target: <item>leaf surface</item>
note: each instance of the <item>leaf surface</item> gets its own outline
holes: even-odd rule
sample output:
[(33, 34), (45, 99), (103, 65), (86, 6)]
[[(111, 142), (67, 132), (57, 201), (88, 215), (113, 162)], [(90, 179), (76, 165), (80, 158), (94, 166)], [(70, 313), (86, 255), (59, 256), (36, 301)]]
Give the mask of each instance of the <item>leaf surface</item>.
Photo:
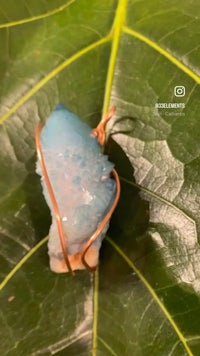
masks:
[[(200, 5), (195, 1), (186, 0), (180, 7), (180, 2), (168, 0), (164, 3), (160, 0), (140, 1), (111, 0), (31, 1), (20, 1), (16, 4), (13, 0), (0, 3), (0, 37), (1, 41), (0, 74), (1, 81), (0, 98), (1, 103), (0, 112), (0, 225), (1, 247), (0, 253), (1, 301), (0, 318), (1, 322), (0, 353), (6, 356), (33, 355), (158, 355), (200, 355), (199, 319), (200, 315), (199, 231), (200, 189), (199, 179), (200, 165), (200, 127), (198, 118), (199, 104), (199, 63)], [(106, 148), (121, 177), (122, 191), (119, 205), (113, 216), (108, 234), (101, 250), (100, 265), (94, 276), (86, 272), (77, 272), (75, 278), (65, 275), (56, 275), (49, 271), (46, 242), (50, 223), (49, 211), (43, 198), (39, 178), (35, 173), (35, 146), (34, 133), (36, 124), (41, 120), (45, 120), (58, 102), (63, 102), (94, 128), (104, 113), (114, 104), (117, 108), (116, 115), (108, 125), (107, 132), (109, 137)], [(157, 108), (156, 103), (184, 103), (186, 107), (172, 108)], [(176, 86), (185, 87), (185, 96), (178, 97), (173, 93)]]

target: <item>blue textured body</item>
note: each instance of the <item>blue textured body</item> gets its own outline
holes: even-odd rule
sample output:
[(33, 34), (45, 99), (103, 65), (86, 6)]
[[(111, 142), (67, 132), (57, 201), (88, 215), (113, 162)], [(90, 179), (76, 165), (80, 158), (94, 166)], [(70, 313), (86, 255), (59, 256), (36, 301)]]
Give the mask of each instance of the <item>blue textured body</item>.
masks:
[[(107, 156), (101, 153), (101, 147), (98, 142), (96, 137), (92, 136), (92, 131), (90, 127), (62, 105), (60, 103), (50, 116), (45, 125), (42, 129), (40, 137), (44, 159), (47, 170), (57, 202), (61, 216), (69, 254), (77, 254), (97, 228), (109, 209), (114, 199), (116, 190), (115, 181), (109, 177), (114, 164), (109, 162)], [(50, 229), (49, 240), (49, 255), (55, 258), (62, 259), (62, 252), (56, 223), (52, 210), (52, 206), (44, 180), (42, 180), (44, 195), (51, 210), (52, 218), (52, 225)], [(108, 227), (107, 226), (93, 245), (99, 250), (103, 238)], [(37, 166), (37, 173), (42, 176), (40, 165), (38, 161)]]

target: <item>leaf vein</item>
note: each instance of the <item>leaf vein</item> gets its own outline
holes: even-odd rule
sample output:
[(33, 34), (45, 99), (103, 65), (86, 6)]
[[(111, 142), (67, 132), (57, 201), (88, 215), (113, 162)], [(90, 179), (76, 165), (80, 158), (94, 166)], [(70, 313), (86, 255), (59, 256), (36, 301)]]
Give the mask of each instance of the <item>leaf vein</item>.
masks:
[(35, 94), (49, 81), (57, 75), (68, 66), (82, 56), (96, 48), (104, 44), (109, 41), (110, 41), (110, 35), (108, 35), (84, 48), (79, 51), (67, 59), (55, 68), (47, 75), (42, 79), (31, 89), (18, 101), (0, 118), (0, 124), (1, 124), (6, 120), (21, 106), (29, 99)]
[(95, 270), (94, 281), (94, 288), (93, 305), (93, 327), (92, 344), (92, 356), (94, 356), (96, 355), (97, 341), (97, 333), (98, 315), (98, 296), (99, 278), (99, 273), (98, 266), (96, 272)]
[(0, 290), (1, 290), (6, 286), (9, 281), (16, 273), (26, 262), (37, 250), (47, 242), (48, 238), (49, 237), (46, 237), (43, 239), (30, 250), (16, 265), (8, 274), (4, 279), (0, 285)]
[[(194, 225), (196, 231), (196, 223), (193, 218), (192, 218), (177, 206), (171, 202), (167, 200), (159, 195), (151, 191), (147, 188), (136, 183), (132, 182), (131, 182), (125, 178), (120, 176), (120, 180), (124, 181), (126, 183), (138, 188), (148, 194), (152, 197), (158, 200), (159, 200), (165, 204), (166, 204), (174, 209), (180, 213)], [(196, 238), (197, 240), (197, 235)]]
[(98, 339), (103, 345), (110, 353), (110, 354), (114, 356), (118, 356), (112, 349), (102, 338), (98, 337)]
[(113, 240), (108, 237), (106, 237), (106, 239), (117, 252), (133, 270), (138, 276), (145, 286), (151, 295), (152, 297), (158, 305), (178, 336), (183, 345), (188, 353), (189, 356), (193, 356), (192, 352), (189, 347), (184, 336), (175, 321), (174, 321), (166, 307), (164, 306), (158, 296), (149, 283), (139, 270), (135, 265), (123, 251)]
[(159, 53), (165, 57), (171, 62), (174, 64), (185, 73), (189, 76), (195, 81), (199, 84), (200, 84), (200, 76), (184, 64), (178, 59), (165, 49), (160, 46), (155, 42), (149, 38), (138, 32), (125, 26), (123, 28), (124, 33), (126, 33), (140, 40), (145, 43), (149, 46), (154, 49)]
[(47, 13), (42, 14), (34, 16), (33, 16), (30, 18), (25, 18), (21, 20), (14, 21), (2, 24), (0, 24), (0, 29), (5, 28), (13, 27), (16, 26), (21, 25), (32, 22), (37, 21), (42, 19), (47, 18), (58, 13), (63, 11), (64, 9), (68, 7), (77, 0), (72, 0), (67, 3), (57, 8), (47, 12)]
[(106, 83), (104, 99), (103, 112), (105, 115), (109, 108), (111, 93), (113, 81), (115, 67), (116, 63), (116, 59), (122, 30), (126, 17), (126, 14), (127, 0), (120, 0), (117, 8), (116, 13), (111, 32), (113, 36), (111, 52), (109, 63), (107, 76)]

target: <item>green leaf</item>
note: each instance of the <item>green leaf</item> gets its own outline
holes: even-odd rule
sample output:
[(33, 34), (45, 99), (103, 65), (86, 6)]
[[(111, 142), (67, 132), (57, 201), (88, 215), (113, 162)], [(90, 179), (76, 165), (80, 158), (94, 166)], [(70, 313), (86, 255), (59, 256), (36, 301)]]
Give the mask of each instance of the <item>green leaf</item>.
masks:
[[(1, 81), (0, 98), (1, 102), (0, 113), (0, 228), (1, 244), (0, 263), (1, 269), (0, 354), (7, 356), (32, 355), (149, 355), (200, 355), (199, 320), (200, 316), (199, 227), (200, 195), (200, 128), (198, 116), (199, 106), (200, 61), (199, 41), (200, 27), (199, 18), (200, 4), (196, 1), (187, 0), (180, 4), (177, 0), (152, 0), (146, 1), (122, 0), (88, 0), (18, 1), (8, 0), (0, 3), (0, 37), (1, 41), (0, 74)], [(63, 102), (94, 128), (102, 116), (113, 103), (117, 108), (116, 115), (107, 126), (108, 140), (106, 149), (120, 174), (122, 189), (120, 201), (111, 221), (110, 228), (101, 250), (99, 270), (93, 275), (85, 271), (77, 272), (74, 278), (68, 275), (56, 275), (49, 270), (46, 241), (51, 221), (49, 211), (43, 198), (39, 178), (35, 172), (36, 155), (34, 133), (36, 124), (41, 120), (45, 120), (58, 102)], [(157, 103), (178, 103), (182, 108), (156, 108)], [(176, 86), (185, 86), (185, 96), (178, 97), (173, 93)]]

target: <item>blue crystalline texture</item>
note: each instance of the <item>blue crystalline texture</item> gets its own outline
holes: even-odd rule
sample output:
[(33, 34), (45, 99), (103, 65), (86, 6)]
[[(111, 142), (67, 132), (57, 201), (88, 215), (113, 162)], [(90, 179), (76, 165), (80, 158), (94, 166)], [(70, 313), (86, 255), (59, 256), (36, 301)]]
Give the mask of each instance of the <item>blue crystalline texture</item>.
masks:
[[(113, 163), (109, 162), (107, 157), (101, 153), (101, 148), (96, 138), (91, 135), (92, 130), (87, 124), (83, 122), (73, 113), (60, 104), (59, 104), (50, 116), (47, 122), (41, 132), (41, 138), (42, 150), (47, 170), (62, 218), (64, 231), (67, 238), (68, 253), (73, 254), (79, 252), (84, 244), (93, 233), (108, 211), (115, 197), (115, 181), (110, 178), (110, 173), (113, 167)], [(54, 218), (52, 213), (53, 223), (50, 232), (50, 238), (49, 245), (50, 253), (57, 255), (61, 253), (60, 243)], [(42, 179), (44, 194), (50, 209), (52, 209), (51, 203), (47, 189)], [(94, 244), (99, 248), (108, 227), (108, 225)], [(42, 175), (39, 163), (37, 165), (37, 172)]]

